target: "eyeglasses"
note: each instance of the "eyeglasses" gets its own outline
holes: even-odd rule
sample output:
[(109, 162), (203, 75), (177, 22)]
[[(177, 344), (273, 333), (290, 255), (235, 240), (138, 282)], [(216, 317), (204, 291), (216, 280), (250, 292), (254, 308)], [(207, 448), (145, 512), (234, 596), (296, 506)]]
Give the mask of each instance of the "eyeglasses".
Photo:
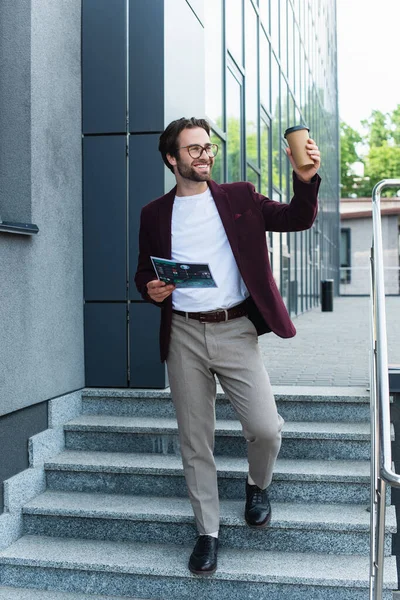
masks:
[(215, 157), (218, 152), (218, 144), (208, 144), (204, 146), (194, 144), (183, 147), (177, 148), (178, 150), (186, 148), (189, 154), (192, 158), (196, 159), (201, 157), (204, 150), (209, 157)]

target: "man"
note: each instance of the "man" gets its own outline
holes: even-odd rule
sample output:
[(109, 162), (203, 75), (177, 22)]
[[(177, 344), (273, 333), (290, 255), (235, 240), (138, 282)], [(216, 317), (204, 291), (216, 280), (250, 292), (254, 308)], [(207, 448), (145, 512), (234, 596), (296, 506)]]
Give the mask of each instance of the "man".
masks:
[[(216, 376), (239, 417), (248, 446), (249, 473), (246, 482), (245, 520), (250, 527), (264, 529), (270, 522), (271, 510), (267, 489), (271, 481), (274, 464), (280, 448), (283, 419), (278, 415), (269, 379), (258, 346), (258, 335), (271, 331), (284, 338), (293, 337), (296, 332), (274, 281), (269, 262), (265, 231), (297, 231), (311, 228), (317, 213), (317, 196), (320, 180), (317, 173), (320, 163), (320, 153), (314, 140), (308, 139), (307, 150), (315, 165), (306, 170), (298, 169), (288, 148), (287, 153), (293, 168), (294, 195), (290, 204), (277, 203), (257, 193), (252, 184), (245, 182), (217, 185), (210, 177), (218, 148), (210, 140), (210, 126), (204, 119), (182, 118), (171, 123), (160, 137), (159, 149), (166, 165), (175, 175), (176, 185), (170, 192), (147, 205), (142, 209), (139, 242), (139, 258), (135, 282), (144, 299), (161, 307), (160, 349), (162, 361), (166, 360), (172, 397), (176, 411), (184, 472), (199, 534), (195, 547), (189, 559), (189, 569), (196, 574), (212, 574), (217, 568), (219, 510), (216, 468), (213, 455), (215, 423)], [(149, 256), (156, 256), (181, 262), (208, 263), (218, 288), (182, 289), (167, 285), (156, 278)]]

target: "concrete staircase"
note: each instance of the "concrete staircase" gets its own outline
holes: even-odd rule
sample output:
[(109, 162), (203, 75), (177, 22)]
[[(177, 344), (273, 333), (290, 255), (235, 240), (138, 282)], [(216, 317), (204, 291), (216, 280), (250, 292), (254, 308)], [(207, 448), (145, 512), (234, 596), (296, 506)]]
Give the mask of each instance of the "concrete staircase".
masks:
[[(173, 405), (167, 392), (116, 390), (83, 390), (83, 413), (65, 424), (65, 450), (45, 463), (47, 490), (24, 505), (24, 535), (0, 554), (0, 599), (99, 600), (123, 598), (186, 599), (195, 596), (209, 600), (360, 600), (368, 597), (369, 569), (369, 396), (363, 389), (274, 388), (278, 409), (285, 420), (282, 448), (271, 487), (273, 517), (269, 530), (255, 531), (246, 526), (243, 518), (245, 481), (247, 470), (246, 445), (232, 409), (222, 393), (218, 393), (217, 408), (216, 455), (221, 503), (221, 521), (219, 563), (216, 574), (207, 578), (191, 575), (187, 568), (187, 560), (197, 537), (182, 470)], [(396, 566), (391, 553), (391, 535), (395, 530), (395, 508), (388, 506), (386, 527), (385, 600), (392, 598), (392, 590), (397, 588)]]

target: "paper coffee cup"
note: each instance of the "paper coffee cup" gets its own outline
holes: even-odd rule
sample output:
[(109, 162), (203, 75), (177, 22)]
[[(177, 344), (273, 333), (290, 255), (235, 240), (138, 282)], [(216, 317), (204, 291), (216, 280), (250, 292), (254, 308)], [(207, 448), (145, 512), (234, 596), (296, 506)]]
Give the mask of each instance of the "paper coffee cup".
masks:
[(314, 165), (314, 161), (311, 159), (306, 150), (306, 144), (309, 137), (309, 128), (305, 126), (299, 125), (287, 129), (284, 134), (292, 153), (292, 156), (298, 168), (303, 168)]

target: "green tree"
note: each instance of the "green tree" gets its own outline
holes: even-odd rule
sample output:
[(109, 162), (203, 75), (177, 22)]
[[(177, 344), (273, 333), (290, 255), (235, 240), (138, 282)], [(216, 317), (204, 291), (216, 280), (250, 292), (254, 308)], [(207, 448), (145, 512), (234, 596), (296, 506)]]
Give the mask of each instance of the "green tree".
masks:
[[(365, 177), (360, 187), (360, 194), (367, 196), (371, 196), (373, 188), (380, 180), (388, 178), (400, 178), (400, 105), (391, 113), (385, 114), (380, 111), (373, 111), (369, 119), (361, 123), (367, 128), (367, 134), (365, 138), (369, 146), (369, 151), (365, 158)], [(383, 195), (391, 197), (396, 195), (397, 190), (391, 189), (385, 191)]]
[[(378, 147), (371, 147), (365, 161), (365, 174), (368, 179), (368, 186), (363, 185), (363, 195), (371, 196), (373, 188), (380, 180), (388, 178), (396, 179), (400, 177), (400, 145), (391, 146), (386, 142)], [(386, 190), (383, 195), (391, 197), (396, 195), (397, 189)]]
[(373, 110), (369, 118), (361, 122), (362, 126), (367, 130), (367, 134), (365, 140), (371, 148), (383, 146), (385, 142), (389, 141), (391, 134), (389, 123), (390, 121), (390, 115), (382, 113), (381, 111)]
[(363, 141), (361, 135), (354, 129), (342, 121), (340, 125), (340, 160), (341, 182), (341, 197), (348, 197), (352, 194), (357, 193), (356, 189), (357, 185), (355, 181), (355, 177), (351, 166), (356, 162), (361, 161), (361, 159), (357, 152), (356, 145)]
[(400, 103), (395, 110), (393, 112), (391, 116), (392, 128), (392, 135), (394, 142), (397, 146), (400, 146)]
[[(374, 185), (384, 178), (400, 178), (400, 103), (392, 113), (385, 113), (377, 110), (373, 110), (369, 118), (360, 122), (365, 132), (363, 136), (344, 123), (341, 123), (340, 135), (341, 141), (341, 174), (342, 198), (354, 194), (358, 197), (371, 197)], [(351, 165), (360, 160), (364, 165), (364, 177), (356, 177), (352, 171)], [(368, 152), (362, 157), (357, 153), (357, 144), (363, 141)], [(384, 192), (384, 196), (395, 196), (397, 191), (392, 189)]]

